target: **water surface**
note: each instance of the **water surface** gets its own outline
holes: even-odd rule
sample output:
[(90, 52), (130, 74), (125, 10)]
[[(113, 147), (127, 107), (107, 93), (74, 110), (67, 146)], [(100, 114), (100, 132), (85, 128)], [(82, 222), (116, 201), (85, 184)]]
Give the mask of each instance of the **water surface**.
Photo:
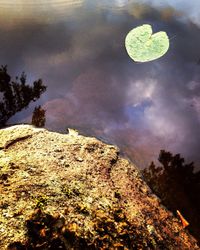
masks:
[[(181, 153), (186, 159), (195, 161), (198, 167), (200, 160), (200, 67), (199, 63), (200, 55), (200, 4), (198, 0), (188, 1), (167, 0), (162, 3), (156, 0), (152, 1), (144, 0), (140, 1), (122, 0), (103, 1), (85, 0), (61, 0), (55, 1), (39, 0), (35, 1), (15, 0), (0, 0), (0, 61), (3, 65), (7, 64), (10, 74), (14, 76), (18, 75), (25, 71), (29, 82), (39, 78), (48, 86), (47, 90), (38, 101), (16, 115), (10, 119), (9, 123), (31, 122), (31, 118), (35, 105), (41, 105), (46, 111), (46, 127), (51, 130), (65, 132), (67, 127), (74, 127), (84, 134), (101, 138), (108, 142), (117, 144), (138, 166), (143, 167), (158, 155), (160, 149), (165, 149), (175, 153)], [(134, 63), (128, 56), (124, 47), (124, 39), (129, 30), (136, 26), (147, 23), (152, 25), (155, 32), (162, 30), (166, 31), (170, 38), (170, 50), (165, 56), (158, 60), (147, 63)]]

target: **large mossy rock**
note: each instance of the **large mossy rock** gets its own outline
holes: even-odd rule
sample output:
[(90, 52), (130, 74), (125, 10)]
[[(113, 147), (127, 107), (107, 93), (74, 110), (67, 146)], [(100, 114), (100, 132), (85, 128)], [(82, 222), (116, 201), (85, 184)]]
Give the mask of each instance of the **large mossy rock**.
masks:
[(107, 145), (95, 138), (85, 137), (75, 133), (63, 134), (48, 131), (44, 129), (38, 129), (28, 125), (19, 125), (0, 130), (0, 249), (103, 249), (199, 249), (193, 237), (184, 229), (180, 221), (176, 218), (160, 204), (160, 200), (154, 195), (143, 180), (137, 168), (127, 160), (120, 157), (118, 148), (112, 145)]

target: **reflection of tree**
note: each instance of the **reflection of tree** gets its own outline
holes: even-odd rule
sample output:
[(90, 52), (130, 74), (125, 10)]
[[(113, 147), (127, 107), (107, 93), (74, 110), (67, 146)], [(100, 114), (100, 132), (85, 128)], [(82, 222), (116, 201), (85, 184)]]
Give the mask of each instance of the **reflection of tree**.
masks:
[(36, 126), (37, 127), (44, 127), (45, 125), (46, 120), (45, 117), (45, 110), (40, 107), (42, 106), (38, 106), (37, 108), (36, 106), (33, 112), (32, 119), (32, 124)]
[(167, 152), (161, 149), (160, 154), (158, 159), (162, 166), (158, 167), (152, 162), (150, 166), (143, 170), (144, 177), (149, 185), (152, 189), (161, 199), (164, 205), (174, 212), (179, 209), (190, 223), (189, 229), (192, 234), (200, 241), (200, 202), (200, 171), (195, 173), (194, 172), (194, 163), (184, 164), (184, 158), (181, 158), (179, 154), (173, 156), (170, 152)]
[(27, 107), (31, 101), (36, 101), (40, 96), (46, 89), (46, 85), (45, 87), (41, 79), (33, 82), (33, 86), (30, 86), (26, 84), (26, 77), (25, 73), (22, 73), (19, 80), (17, 76), (15, 81), (11, 81), (11, 77), (10, 76), (7, 72), (7, 66), (1, 66), (0, 71), (0, 91), (2, 94), (2, 100), (0, 103), (0, 127), (4, 126), (10, 117), (11, 117), (16, 113)]

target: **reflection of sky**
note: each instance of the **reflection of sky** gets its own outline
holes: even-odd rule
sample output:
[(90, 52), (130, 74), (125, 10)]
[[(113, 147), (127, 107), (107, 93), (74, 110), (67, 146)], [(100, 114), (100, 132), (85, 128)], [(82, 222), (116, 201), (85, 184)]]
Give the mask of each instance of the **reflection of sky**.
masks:
[(190, 0), (192, 1), (184, 0), (167, 0), (163, 1), (157, 0), (142, 0), (139, 2), (149, 4), (156, 8), (162, 9), (167, 7), (183, 13), (183, 19), (187, 20), (188, 19), (193, 22), (199, 25), (200, 23), (200, 14), (199, 7), (200, 9), (200, 4), (199, 0)]
[(129, 120), (129, 121), (133, 123), (135, 127), (140, 128), (144, 125), (143, 122), (142, 118), (143, 118), (145, 114), (145, 110), (152, 105), (152, 101), (148, 100), (145, 100), (141, 102), (132, 106), (128, 105), (125, 109), (127, 116), (128, 114)]
[[(199, 12), (200, 2), (196, 1), (177, 1), (173, 0), (159, 1), (142, 0), (138, 1), (119, 0), (105, 1), (78, 0), (74, 1), (40, 1), (15, 1), (15, 9), (11, 0), (4, 1), (0, 0), (0, 52), (1, 64), (8, 64), (9, 71), (14, 75), (18, 74), (23, 71), (27, 72), (29, 81), (41, 77), (48, 86), (48, 90), (36, 104), (42, 104), (47, 111), (47, 127), (54, 130), (64, 131), (67, 126), (74, 127), (88, 134), (98, 136), (109, 142), (118, 144), (134, 160), (143, 164), (146, 161), (150, 161), (162, 148), (181, 153), (189, 159), (200, 162), (199, 150), (200, 146), (200, 66), (196, 64), (200, 57), (199, 47), (200, 41), (200, 19)], [(153, 62), (136, 64), (128, 57), (124, 48), (124, 39), (128, 31), (132, 28), (143, 23), (150, 23), (155, 31), (166, 30), (171, 38), (169, 52), (162, 58)], [(30, 121), (31, 112), (34, 108), (35, 102), (28, 109), (12, 118), (10, 122)]]

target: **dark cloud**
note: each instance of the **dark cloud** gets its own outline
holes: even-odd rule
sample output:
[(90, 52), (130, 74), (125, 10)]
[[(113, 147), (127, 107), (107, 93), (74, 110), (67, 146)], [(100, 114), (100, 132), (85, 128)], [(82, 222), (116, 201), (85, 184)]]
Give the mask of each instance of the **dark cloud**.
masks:
[[(84, 8), (76, 10), (76, 15), (63, 17), (55, 22), (48, 22), (41, 19), (33, 22), (28, 21), (19, 23), (8, 29), (1, 25), (0, 51), (1, 63), (7, 63), (14, 73), (24, 70), (31, 74), (31, 79), (42, 77), (48, 85), (48, 90), (40, 102), (47, 111), (47, 128), (63, 131), (67, 126), (72, 126), (88, 134), (98, 136), (111, 143), (116, 143), (141, 165), (151, 160), (163, 148), (181, 153), (188, 159), (200, 162), (199, 150), (200, 146), (200, 135), (199, 131), (200, 115), (200, 67), (197, 63), (200, 57), (199, 51), (200, 35), (196, 10), (188, 14), (188, 18), (180, 16), (180, 12), (184, 11), (183, 7), (179, 8), (175, 6), (175, 1), (167, 1), (168, 5), (160, 7), (156, 1), (152, 1), (151, 7), (140, 3), (135, 4), (124, 1), (115, 1), (117, 10), (103, 6), (95, 7), (95, 1), (92, 8)], [(170, 37), (170, 51), (162, 58), (150, 63), (134, 63), (127, 55), (124, 46), (124, 40), (128, 31), (134, 27), (144, 23), (150, 23), (155, 31), (166, 30)], [(28, 113), (20, 113), (14, 121), (26, 119)], [(33, 108), (31, 105), (29, 116)], [(85, 6), (89, 6), (88, 0)]]

